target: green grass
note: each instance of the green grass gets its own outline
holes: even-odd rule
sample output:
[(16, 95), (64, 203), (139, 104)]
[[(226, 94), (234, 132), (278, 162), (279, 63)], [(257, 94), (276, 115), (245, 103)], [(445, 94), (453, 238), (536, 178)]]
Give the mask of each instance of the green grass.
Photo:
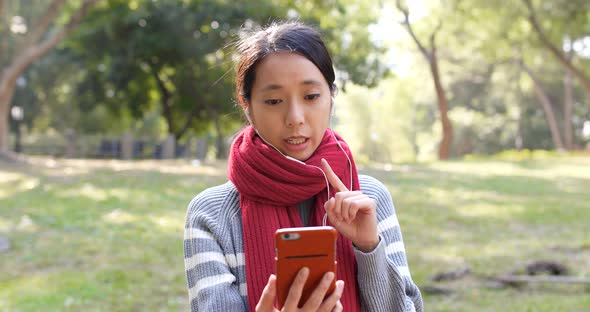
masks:
[[(184, 162), (54, 161), (36, 157), (28, 165), (0, 163), (0, 235), (9, 239), (13, 247), (0, 255), (0, 311), (186, 311), (188, 307), (182, 250), (182, 237), (186, 207), (191, 198), (205, 188), (226, 181), (224, 162), (195, 168)], [(451, 295), (424, 295), (426, 311), (590, 311), (590, 287), (578, 285), (539, 285), (516, 288), (496, 287), (485, 278), (521, 269), (533, 260), (553, 260), (566, 264), (575, 276), (590, 277), (590, 157), (551, 157), (540, 159), (506, 160), (486, 159), (387, 166), (364, 166), (360, 172), (375, 176), (388, 186), (393, 196), (403, 233), (413, 278), (419, 286), (438, 286), (453, 290)], [(440, 272), (453, 270), (469, 265), (472, 275), (453, 282), (432, 282), (429, 277)]]

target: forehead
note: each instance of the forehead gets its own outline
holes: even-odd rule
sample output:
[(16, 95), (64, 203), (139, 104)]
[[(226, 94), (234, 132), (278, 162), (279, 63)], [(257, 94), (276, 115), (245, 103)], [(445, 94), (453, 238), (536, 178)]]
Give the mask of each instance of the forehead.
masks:
[(317, 66), (305, 57), (299, 54), (291, 52), (276, 52), (268, 55), (257, 65), (255, 73), (255, 78), (253, 87), (253, 91), (264, 89), (270, 85), (274, 85), (282, 87), (289, 87), (294, 85), (307, 84), (312, 81), (323, 86), (328, 87), (327, 83), (321, 72)]

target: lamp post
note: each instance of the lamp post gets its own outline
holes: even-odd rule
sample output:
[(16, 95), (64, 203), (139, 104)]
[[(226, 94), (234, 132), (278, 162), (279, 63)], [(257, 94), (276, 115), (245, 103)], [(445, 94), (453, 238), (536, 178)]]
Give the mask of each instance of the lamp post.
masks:
[(24, 111), (22, 107), (15, 105), (11, 108), (11, 116), (12, 118), (15, 122), (16, 129), (15, 134), (15, 142), (14, 151), (19, 154), (22, 150), (21, 139), (21, 123), (24, 117)]

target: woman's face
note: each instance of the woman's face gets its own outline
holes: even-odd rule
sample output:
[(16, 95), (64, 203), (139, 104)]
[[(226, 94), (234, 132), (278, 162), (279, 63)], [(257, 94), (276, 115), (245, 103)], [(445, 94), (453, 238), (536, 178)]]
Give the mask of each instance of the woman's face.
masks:
[(305, 162), (310, 157), (319, 145), (327, 128), (328, 128), (331, 108), (331, 91), (325, 79), (319, 69), (308, 59), (296, 53), (286, 52), (279, 52), (268, 55), (257, 65), (254, 84), (251, 93), (251, 100), (249, 104), (249, 114), (254, 127), (263, 138), (278, 149), (284, 154)]

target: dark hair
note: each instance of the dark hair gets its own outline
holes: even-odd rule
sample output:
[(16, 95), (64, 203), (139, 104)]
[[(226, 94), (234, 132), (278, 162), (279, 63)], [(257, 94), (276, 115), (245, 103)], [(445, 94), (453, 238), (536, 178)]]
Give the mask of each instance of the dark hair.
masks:
[(294, 52), (303, 56), (313, 63), (320, 70), (332, 92), (336, 91), (335, 82), (335, 73), (330, 55), (318, 31), (312, 27), (298, 22), (286, 22), (284, 23), (274, 23), (266, 28), (258, 30), (241, 40), (238, 46), (239, 61), (238, 62), (236, 78), (236, 90), (238, 101), (241, 105), (245, 105), (244, 101), (250, 101), (251, 93), (255, 78), (255, 72), (257, 64), (266, 56), (275, 52)]

